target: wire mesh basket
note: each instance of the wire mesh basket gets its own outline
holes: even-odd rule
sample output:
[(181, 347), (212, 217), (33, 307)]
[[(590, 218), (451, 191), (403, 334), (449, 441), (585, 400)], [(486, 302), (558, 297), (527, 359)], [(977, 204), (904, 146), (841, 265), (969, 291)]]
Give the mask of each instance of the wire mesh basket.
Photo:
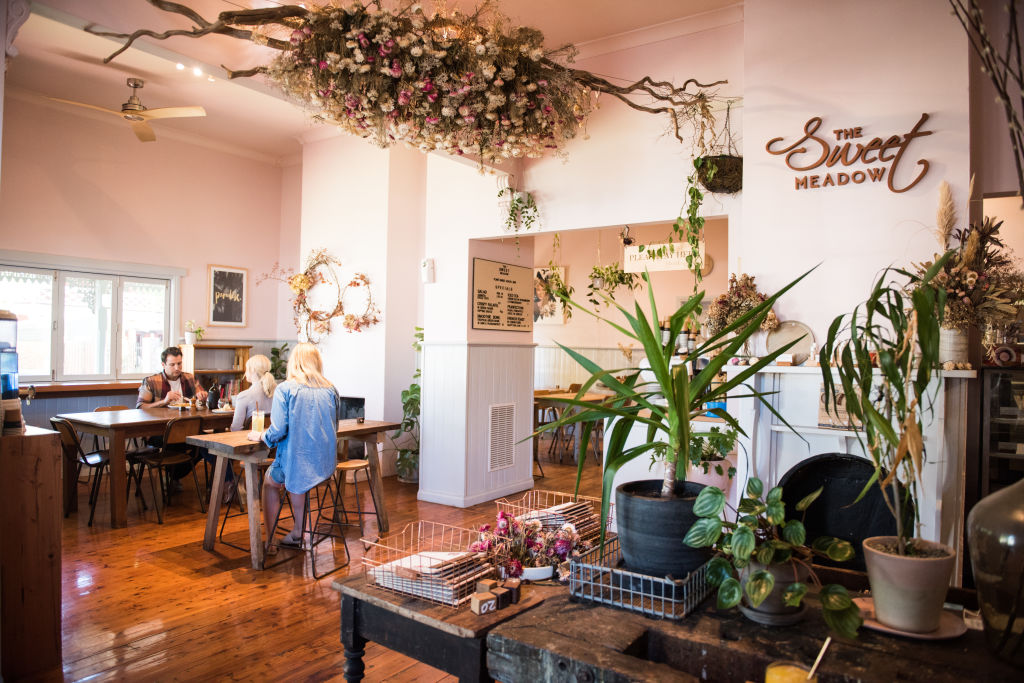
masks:
[(378, 540), (362, 539), (366, 551), (363, 558), (364, 572), (368, 582), (390, 591), (416, 597), (434, 603), (455, 608), (469, 600), (479, 579), (491, 577), (496, 573), (486, 554), (469, 550), (471, 544), (479, 539), (480, 532), (429, 521), (420, 521), (409, 524), (401, 531)]
[[(546, 531), (555, 531), (566, 522), (572, 522), (582, 540), (590, 541), (596, 544), (600, 534), (601, 499), (596, 497), (578, 496), (567, 493), (539, 490), (529, 490), (520, 499), (512, 500), (504, 498), (496, 500), (497, 510), (517, 518), (526, 519), (533, 517), (541, 520), (542, 526)], [(610, 503), (607, 524), (613, 521), (614, 504)], [(573, 505), (578, 503), (586, 503), (587, 507)]]
[(570, 562), (569, 593), (576, 600), (599, 603), (659, 618), (681, 619), (694, 610), (708, 595), (712, 588), (707, 579), (707, 564), (703, 565), (681, 580), (654, 577), (629, 571), (620, 567), (622, 557), (618, 537), (607, 540), (603, 548), (597, 547)]

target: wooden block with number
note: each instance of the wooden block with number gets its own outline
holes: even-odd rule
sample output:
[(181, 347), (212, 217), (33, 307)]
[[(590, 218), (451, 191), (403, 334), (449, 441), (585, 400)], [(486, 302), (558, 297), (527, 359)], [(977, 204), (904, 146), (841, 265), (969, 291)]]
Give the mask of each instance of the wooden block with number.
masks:
[(515, 578), (504, 580), (503, 587), (510, 591), (511, 601), (513, 604), (519, 602), (521, 595), (521, 579)]
[(480, 615), (496, 611), (497, 609), (497, 598), (493, 593), (487, 592), (476, 592), (471, 597), (471, 611), (476, 614)]
[(500, 610), (512, 604), (512, 593), (509, 589), (502, 587), (495, 587), (491, 592), (497, 599), (497, 608)]
[(494, 588), (498, 586), (498, 582), (493, 579), (482, 579), (477, 581), (476, 588), (476, 593), (484, 593), (491, 592)]

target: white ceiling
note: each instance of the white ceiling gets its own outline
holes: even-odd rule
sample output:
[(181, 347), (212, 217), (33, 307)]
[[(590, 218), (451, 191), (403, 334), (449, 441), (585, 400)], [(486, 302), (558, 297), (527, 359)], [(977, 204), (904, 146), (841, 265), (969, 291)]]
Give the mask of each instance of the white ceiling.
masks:
[[(161, 138), (177, 138), (234, 151), (269, 162), (294, 158), (300, 151), (299, 137), (323, 126), (311, 122), (300, 108), (282, 100), (268, 83), (252, 78), (227, 80), (218, 65), (240, 70), (269, 62), (276, 51), (227, 36), (177, 37), (164, 41), (143, 40), (105, 66), (101, 60), (119, 47), (119, 43), (87, 33), (81, 27), (90, 23), (125, 33), (138, 29), (191, 28), (186, 18), (158, 10), (143, 0), (49, 0), (33, 4), (33, 14), (20, 30), (14, 43), (19, 55), (8, 61), (7, 95), (122, 125), (126, 136), (134, 137), (127, 125), (112, 116), (42, 99), (47, 96), (79, 101), (116, 110), (130, 93), (124, 81), (130, 75), (147, 81), (140, 98), (148, 108), (199, 104), (207, 110), (206, 118), (161, 120), (153, 123), (158, 145)], [(580, 44), (739, 4), (736, 0), (502, 0), (500, 9), (514, 21), (542, 30), (549, 48), (568, 43)], [(219, 12), (281, 3), (264, 0), (179, 0), (212, 21)], [(470, 9), (476, 3), (471, 0), (448, 0), (448, 4)], [(204, 71), (201, 77), (194, 76), (191, 69), (197, 65)], [(184, 71), (175, 69), (178, 62), (188, 65)]]

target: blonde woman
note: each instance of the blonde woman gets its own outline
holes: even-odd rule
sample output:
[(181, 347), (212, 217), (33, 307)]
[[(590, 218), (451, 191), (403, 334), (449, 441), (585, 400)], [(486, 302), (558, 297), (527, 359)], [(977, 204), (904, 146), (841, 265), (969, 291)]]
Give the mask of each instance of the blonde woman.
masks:
[(281, 488), (286, 489), (291, 501), (294, 520), (293, 529), (279, 542), (284, 545), (301, 546), (304, 514), (304, 493), (332, 475), (335, 470), (337, 447), (337, 425), (340, 418), (341, 404), (337, 391), (323, 375), (321, 355), (315, 346), (302, 342), (291, 352), (287, 366), (287, 378), (274, 392), (271, 415), (271, 425), (262, 435), (262, 441), (268, 446), (277, 448), (276, 458), (266, 474), (263, 489), (263, 511), (269, 544), (274, 542), (268, 535), (281, 507)]
[(252, 385), (234, 397), (235, 412), (230, 431), (239, 431), (243, 429), (245, 421), (251, 417), (256, 409), (268, 413), (272, 406), (272, 398), (277, 385), (275, 378), (270, 374), (271, 362), (265, 355), (255, 355), (247, 361), (245, 368), (245, 379)]

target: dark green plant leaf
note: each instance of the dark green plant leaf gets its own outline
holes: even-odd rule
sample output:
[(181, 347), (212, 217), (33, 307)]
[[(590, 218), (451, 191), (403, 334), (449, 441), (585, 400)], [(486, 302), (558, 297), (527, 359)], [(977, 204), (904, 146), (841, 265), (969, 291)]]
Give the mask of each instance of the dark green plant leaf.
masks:
[(767, 597), (771, 592), (774, 586), (774, 577), (768, 572), (764, 570), (759, 570), (754, 572), (748, 577), (745, 588), (746, 595), (750, 604), (754, 607), (758, 607)]
[(752, 515), (743, 515), (738, 519), (738, 523), (749, 527), (752, 529), (757, 527), (758, 520), (756, 516)]
[(732, 576), (723, 581), (719, 588), (717, 596), (717, 607), (720, 609), (728, 609), (734, 607), (739, 604), (742, 596), (742, 590), (740, 582)]
[(761, 480), (755, 477), (753, 477), (748, 480), (746, 491), (747, 489), (747, 495), (754, 498), (759, 498), (763, 492), (763, 484)]
[(783, 491), (781, 487), (773, 487), (768, 493), (766, 497), (766, 502), (770, 504), (780, 502), (782, 501), (782, 495)]
[(765, 565), (771, 564), (774, 558), (775, 552), (775, 548), (770, 545), (765, 545), (757, 549), (756, 557), (757, 561), (762, 564)]
[(744, 561), (748, 560), (755, 547), (755, 538), (752, 528), (741, 524), (732, 534), (732, 551), (734, 556), (740, 560)]
[(709, 547), (715, 544), (721, 536), (721, 523), (719, 519), (715, 518), (700, 518), (691, 527), (685, 537), (683, 542), (687, 545), (697, 548), (704, 547)]
[(828, 548), (835, 540), (833, 537), (824, 537), (819, 537), (814, 540), (811, 545), (812, 549), (818, 552), (826, 553)]
[(726, 498), (724, 492), (719, 488), (712, 486), (708, 486), (701, 490), (696, 499), (693, 509), (695, 515), (704, 518), (718, 518), (726, 504)]
[(780, 525), (784, 523), (785, 519), (785, 505), (781, 502), (774, 503), (768, 503), (765, 515), (769, 522), (774, 525)]
[(808, 589), (807, 585), (801, 582), (795, 582), (786, 587), (783, 593), (783, 598), (786, 605), (795, 607), (800, 605), (803, 597), (807, 593)]
[(721, 586), (724, 581), (732, 576), (732, 567), (728, 560), (720, 556), (716, 556), (710, 560), (707, 566), (706, 573), (708, 583), (713, 586)]
[(858, 629), (863, 623), (860, 610), (854, 603), (842, 610), (832, 610), (826, 609), (822, 611), (824, 619), (829, 628), (838, 634), (850, 638), (856, 638)]
[(854, 555), (854, 550), (852, 545), (847, 541), (836, 539), (832, 539), (833, 542), (829, 544), (826, 550), (827, 557), (832, 560), (838, 562), (842, 562), (850, 560)]
[(827, 610), (842, 610), (853, 604), (846, 588), (842, 586), (834, 584), (829, 584), (822, 587), (820, 594), (820, 598), (823, 608)]
[(823, 491), (824, 487), (823, 486), (805, 497), (798, 502), (795, 507), (796, 511), (805, 511), (811, 503), (818, 498)]
[(751, 514), (757, 514), (756, 510), (764, 504), (753, 498), (742, 498), (738, 506), (738, 510), (740, 513)]
[(783, 528), (782, 533), (783, 538), (788, 542), (796, 546), (803, 546), (806, 540), (806, 531), (803, 523), (798, 520), (789, 520)]

